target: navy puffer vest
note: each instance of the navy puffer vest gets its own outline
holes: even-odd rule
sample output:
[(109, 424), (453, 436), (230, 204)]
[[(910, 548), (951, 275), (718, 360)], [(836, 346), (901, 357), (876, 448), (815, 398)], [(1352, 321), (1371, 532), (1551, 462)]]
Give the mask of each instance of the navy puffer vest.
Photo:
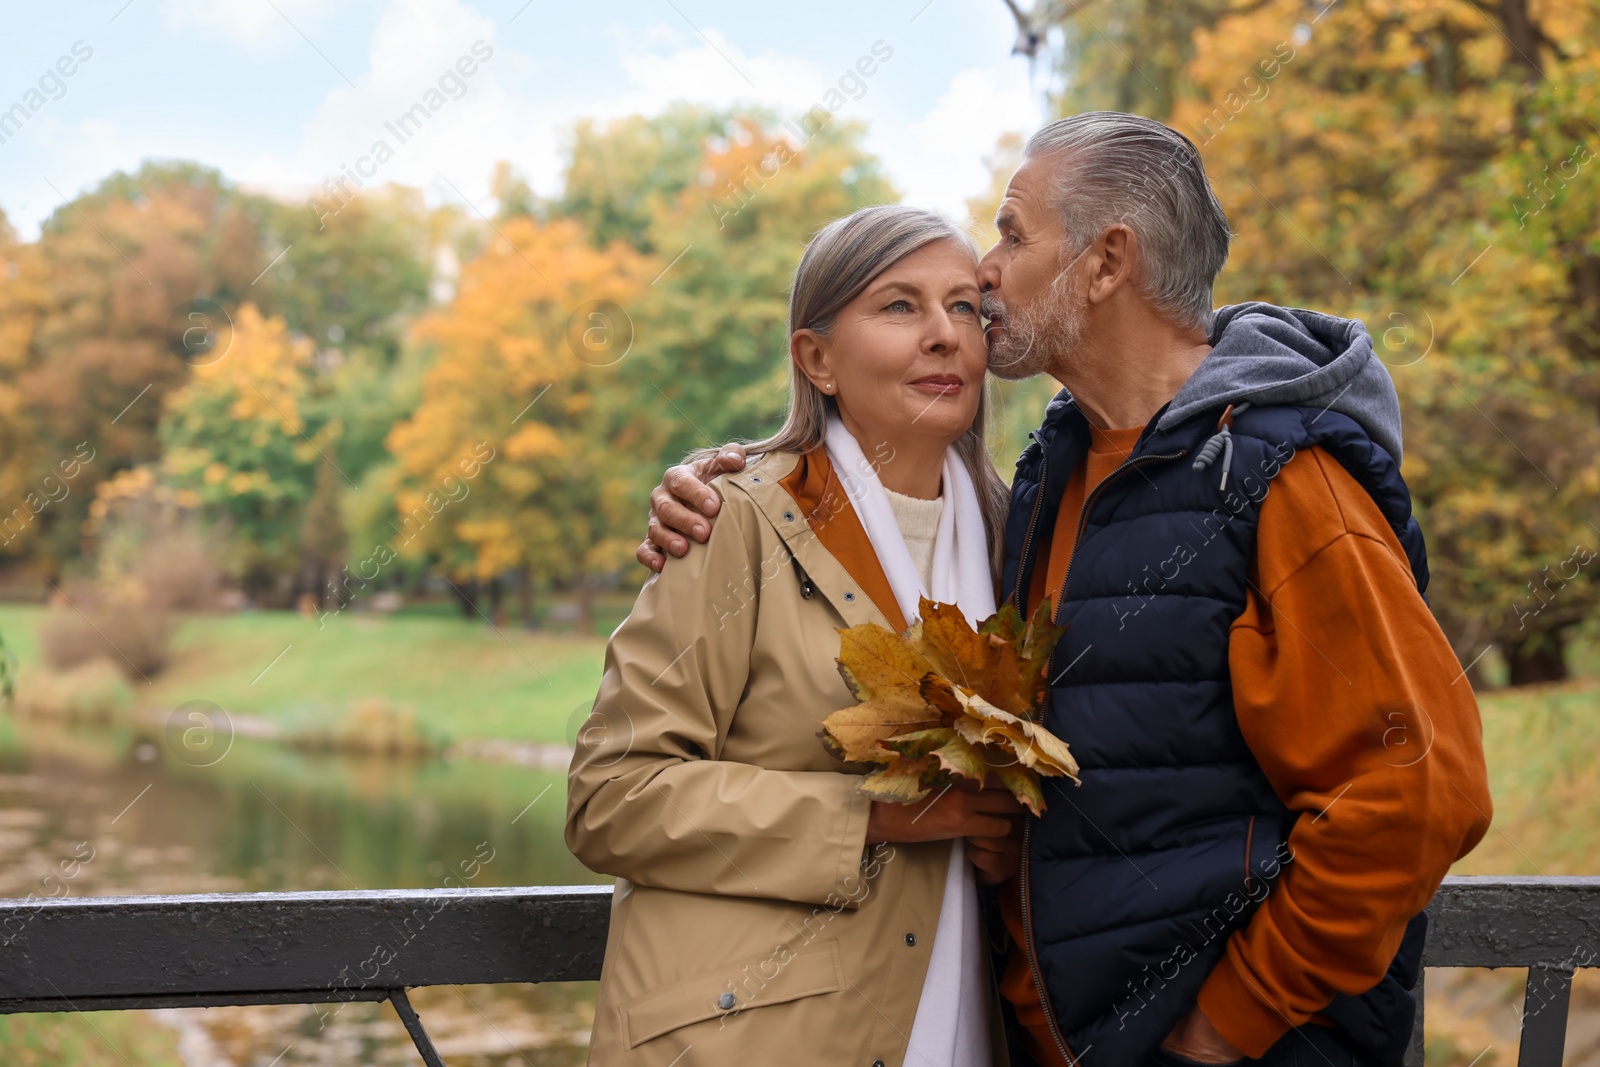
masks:
[[(1074, 1061), (1120, 1067), (1141, 1065), (1195, 1000), (1232, 930), (1242, 927), (1292, 856), (1287, 837), (1297, 816), (1280, 802), (1240, 733), (1233, 705), (1228, 656), (1230, 626), (1245, 608), (1259, 509), (1271, 481), (1295, 453), (1316, 445), (1328, 450), (1375, 500), (1406, 550), (1420, 590), (1427, 585), (1425, 550), (1397, 464), (1352, 418), (1312, 407), (1251, 408), (1235, 417), (1225, 489), (1221, 460), (1198, 472), (1192, 464), (1224, 414), (1219, 407), (1160, 432), (1152, 418), (1131, 457), (1087, 499), (1057, 618), (1069, 627), (1053, 658), (1047, 725), (1069, 744), (1081, 767), (1082, 787), (1060, 779), (1045, 780), (1046, 814), (1028, 825), (1024, 870), (1025, 926), (1060, 1041)], [(1050, 543), (1065, 483), (1088, 449), (1090, 429), (1078, 408), (1063, 391), (1018, 464), (1005, 543), (1004, 589), (1020, 607), (1043, 547)], [(1385, 1062), (1397, 1062), (1411, 1031), (1413, 985), (1425, 918), (1419, 915), (1387, 979), (1361, 997), (1340, 997), (1327, 1011), (1354, 1042)]]

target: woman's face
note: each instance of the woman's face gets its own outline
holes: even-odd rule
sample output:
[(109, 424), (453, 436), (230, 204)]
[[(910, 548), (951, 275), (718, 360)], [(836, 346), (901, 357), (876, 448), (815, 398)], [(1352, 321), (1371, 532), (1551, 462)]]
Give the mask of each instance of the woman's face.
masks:
[(942, 239), (930, 243), (889, 266), (840, 312), (826, 338), (808, 330), (796, 331), (790, 347), (804, 374), (838, 401), (842, 419), (850, 430), (871, 440), (906, 441), (919, 437), (949, 445), (973, 424), (983, 386), (987, 355), (979, 313), (980, 297), (972, 254), (956, 240)]

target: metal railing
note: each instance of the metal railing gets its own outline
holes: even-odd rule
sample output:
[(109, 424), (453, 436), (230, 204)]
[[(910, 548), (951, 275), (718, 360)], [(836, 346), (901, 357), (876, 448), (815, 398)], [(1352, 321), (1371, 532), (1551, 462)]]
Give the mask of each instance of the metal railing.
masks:
[[(216, 894), (0, 901), (0, 1013), (390, 1000), (427, 1066), (443, 1066), (404, 990), (417, 986), (597, 980), (608, 925), (611, 888), (593, 886), (482, 889)], [(1600, 963), (1600, 954), (1587, 947), (1600, 941), (1600, 878), (1448, 878), (1431, 904), (1425, 967), (1529, 967), (1518, 1067), (1556, 1067), (1561, 1061), (1574, 967)], [(1406, 1067), (1421, 1067), (1424, 1025), (1420, 1013)]]

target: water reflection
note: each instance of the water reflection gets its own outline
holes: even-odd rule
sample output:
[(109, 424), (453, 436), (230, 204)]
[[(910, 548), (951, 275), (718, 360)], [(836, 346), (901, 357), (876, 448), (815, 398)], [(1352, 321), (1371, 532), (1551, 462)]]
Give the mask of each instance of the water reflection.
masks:
[[(196, 767), (174, 756), (160, 731), (122, 727), (78, 728), (0, 716), (0, 896), (74, 896), (229, 891), (438, 887), (468, 863), (476, 887), (602, 882), (576, 862), (562, 843), (566, 784), (561, 773), (483, 762), (399, 761), (302, 752), (243, 737), (214, 766)], [(413, 1064), (419, 1060), (387, 1005), (349, 1004), (337, 1013), (305, 1005), (153, 1011), (146, 1018), (178, 1029), (185, 1064)], [(581, 1063), (592, 1014), (592, 985), (514, 985), (416, 990), (411, 997), (451, 1067)]]

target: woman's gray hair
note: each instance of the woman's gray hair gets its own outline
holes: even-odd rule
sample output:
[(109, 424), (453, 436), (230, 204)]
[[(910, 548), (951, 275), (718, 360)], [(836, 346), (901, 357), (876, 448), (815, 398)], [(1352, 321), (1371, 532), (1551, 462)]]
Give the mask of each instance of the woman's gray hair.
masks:
[[(902, 205), (883, 205), (865, 208), (826, 225), (810, 242), (797, 267), (790, 295), (788, 326), (789, 336), (805, 328), (827, 337), (840, 311), (865, 290), (870, 283), (893, 264), (935, 240), (952, 240), (970, 253), (975, 264), (979, 255), (970, 237), (935, 212)], [(773, 436), (745, 444), (750, 455), (774, 452), (806, 453), (824, 444), (829, 416), (837, 411), (837, 399), (822, 392), (790, 358), (790, 404), (784, 423)], [(985, 379), (973, 424), (955, 446), (977, 489), (990, 544), (992, 564), (997, 565), (1000, 538), (1010, 497), (1009, 487), (996, 470), (984, 442), (990, 393)], [(690, 460), (716, 452), (710, 449), (695, 453)]]
[(1228, 220), (1208, 181), (1198, 149), (1186, 136), (1156, 121), (1122, 112), (1086, 112), (1050, 123), (1028, 140), (1023, 158), (1059, 157), (1052, 178), (1052, 198), (1075, 256), (1114, 224), (1125, 223), (1137, 235), (1139, 247), (1139, 288), (1157, 309), (1181, 325), (1211, 330), (1213, 281), (1226, 262), (1231, 235)]

